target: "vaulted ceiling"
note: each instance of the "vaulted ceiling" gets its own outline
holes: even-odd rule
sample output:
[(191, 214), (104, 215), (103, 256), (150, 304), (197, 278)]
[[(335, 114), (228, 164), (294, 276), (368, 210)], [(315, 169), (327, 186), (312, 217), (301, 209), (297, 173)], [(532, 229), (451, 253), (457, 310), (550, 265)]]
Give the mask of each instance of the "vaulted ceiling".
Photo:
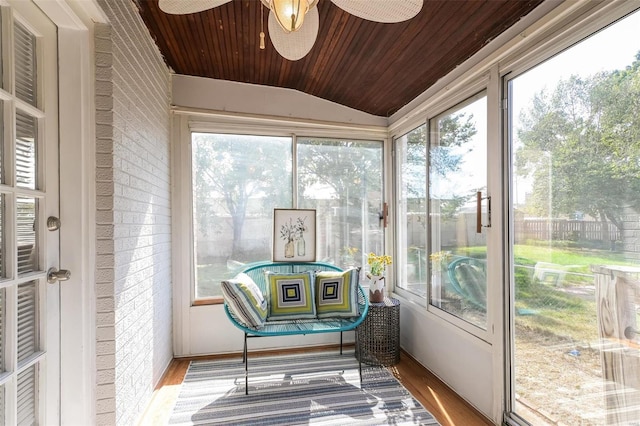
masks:
[(265, 50), (259, 50), (259, 35), (261, 28), (261, 2), (257, 0), (237, 0), (203, 12), (184, 15), (169, 15), (159, 9), (157, 0), (133, 0), (170, 68), (179, 74), (294, 89), (371, 114), (388, 117), (427, 89), (540, 4), (544, 0), (425, 0), (421, 12), (411, 20), (400, 23), (377, 23), (361, 19), (342, 10), (328, 0), (319, 0), (318, 7), (320, 23), (317, 39), (309, 54), (297, 61), (289, 61), (280, 56), (269, 42), (267, 23), (268, 9), (264, 8), (264, 31), (267, 35)]

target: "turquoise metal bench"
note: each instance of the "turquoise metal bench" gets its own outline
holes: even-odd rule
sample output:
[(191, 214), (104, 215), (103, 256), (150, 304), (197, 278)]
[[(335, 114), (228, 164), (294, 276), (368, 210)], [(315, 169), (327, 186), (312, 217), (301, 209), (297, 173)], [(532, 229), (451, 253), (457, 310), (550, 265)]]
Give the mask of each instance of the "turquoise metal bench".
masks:
[(448, 276), (451, 284), (451, 288), (463, 298), (463, 300), (483, 312), (486, 312), (486, 261), (478, 259), (466, 257), (460, 257), (451, 262), (448, 266)]
[[(347, 331), (354, 331), (366, 317), (368, 310), (368, 300), (362, 287), (358, 284), (358, 294), (359, 316), (351, 318), (305, 319), (286, 321), (267, 321), (260, 329), (248, 327), (241, 323), (225, 302), (224, 310), (233, 325), (244, 332), (243, 362), (245, 366), (245, 393), (248, 394), (248, 353), (247, 340), (251, 337), (283, 336), (292, 335), (302, 335), (324, 333), (340, 333), (340, 351), (342, 355), (343, 333)], [(260, 262), (249, 264), (241, 271), (251, 277), (266, 297), (266, 288), (265, 271), (270, 271), (278, 273), (292, 273), (310, 271), (344, 271), (340, 268), (331, 264), (320, 262), (289, 263), (285, 262)], [(357, 356), (359, 363), (360, 380), (362, 377), (361, 357)], [(357, 339), (357, 333), (355, 333), (356, 339), (356, 348), (358, 348)]]

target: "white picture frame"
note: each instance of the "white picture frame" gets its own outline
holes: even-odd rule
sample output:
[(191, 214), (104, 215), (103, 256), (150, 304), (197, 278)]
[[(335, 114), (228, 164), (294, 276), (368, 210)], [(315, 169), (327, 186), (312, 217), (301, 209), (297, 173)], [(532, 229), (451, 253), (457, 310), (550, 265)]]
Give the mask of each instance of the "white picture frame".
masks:
[(316, 209), (283, 209), (275, 208), (273, 215), (273, 237), (272, 260), (275, 262), (311, 262), (315, 261), (316, 255)]

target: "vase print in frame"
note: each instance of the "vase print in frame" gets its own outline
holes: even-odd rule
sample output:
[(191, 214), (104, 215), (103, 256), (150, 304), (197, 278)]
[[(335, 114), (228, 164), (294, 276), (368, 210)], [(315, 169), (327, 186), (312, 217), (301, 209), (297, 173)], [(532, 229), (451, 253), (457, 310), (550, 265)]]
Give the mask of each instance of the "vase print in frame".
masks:
[(316, 237), (316, 209), (274, 209), (273, 224), (273, 240), (272, 257), (273, 261), (304, 262), (315, 261)]

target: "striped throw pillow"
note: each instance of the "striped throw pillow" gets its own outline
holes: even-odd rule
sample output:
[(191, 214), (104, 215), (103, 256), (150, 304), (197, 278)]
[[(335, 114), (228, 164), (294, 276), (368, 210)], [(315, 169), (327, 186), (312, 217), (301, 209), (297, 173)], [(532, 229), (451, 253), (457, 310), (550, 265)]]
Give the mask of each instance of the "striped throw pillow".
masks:
[(343, 272), (323, 271), (316, 273), (316, 292), (317, 314), (317, 318), (333, 318), (354, 317), (359, 315), (359, 307), (358, 302), (357, 287), (359, 280), (359, 268), (352, 268)]
[(269, 271), (265, 271), (269, 312), (268, 317), (269, 320), (290, 320), (316, 318), (315, 302), (314, 297), (314, 275), (313, 271), (294, 273), (281, 273)]
[(221, 285), (222, 291), (225, 301), (233, 313), (244, 325), (254, 328), (262, 328), (268, 314), (267, 303), (259, 288), (249, 276), (242, 272), (232, 279), (222, 281)]

